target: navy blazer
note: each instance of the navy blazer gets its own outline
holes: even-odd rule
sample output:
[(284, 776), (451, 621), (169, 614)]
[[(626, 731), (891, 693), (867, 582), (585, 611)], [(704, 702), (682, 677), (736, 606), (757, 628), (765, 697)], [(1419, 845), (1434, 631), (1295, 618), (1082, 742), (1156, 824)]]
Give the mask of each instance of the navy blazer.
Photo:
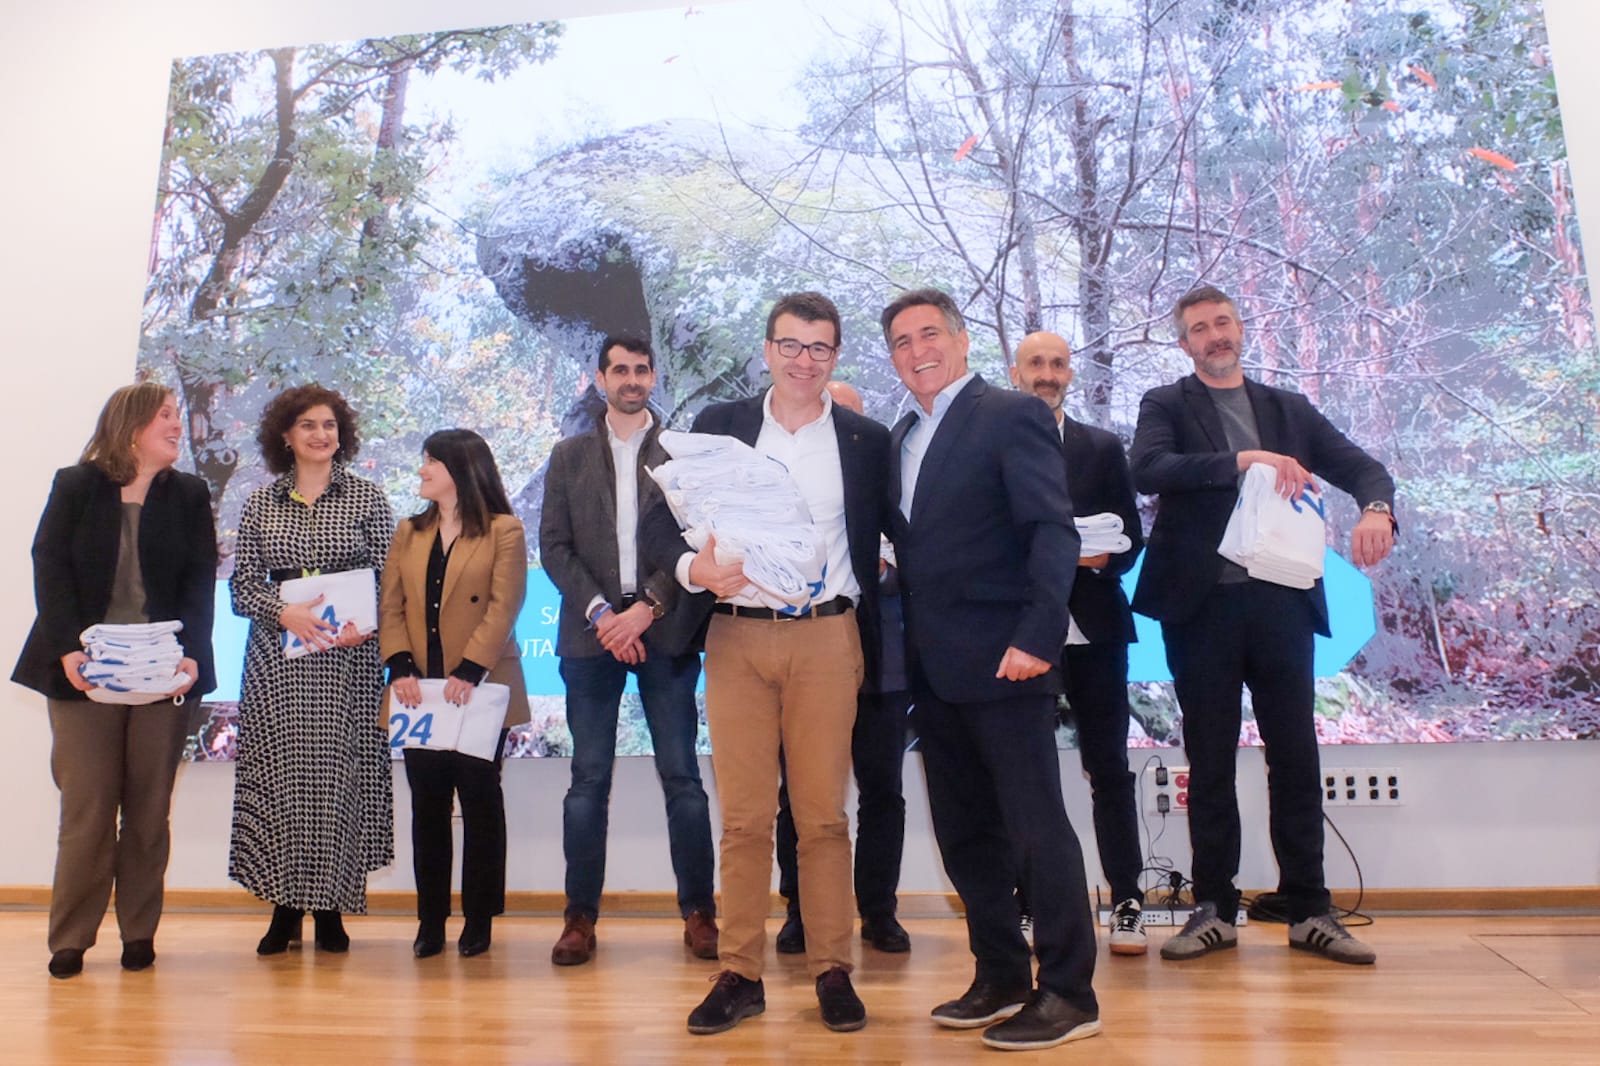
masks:
[[(1160, 497), (1132, 609), (1161, 621), (1179, 623), (1193, 616), (1219, 579), (1225, 559), (1216, 552), (1238, 497), (1237, 452), (1229, 446), (1221, 418), (1206, 386), (1193, 373), (1174, 384), (1152, 389), (1143, 396), (1130, 456), (1135, 488)], [(1395, 485), (1384, 466), (1348, 439), (1302, 395), (1247, 380), (1244, 385), (1256, 419), (1262, 449), (1292, 457), (1313, 474), (1352, 495), (1360, 507), (1378, 500), (1393, 508)], [(1307, 593), (1318, 633), (1329, 635), (1328, 611), (1321, 579)]]
[[(549, 457), (540, 527), (541, 564), (562, 595), (556, 651), (560, 657), (585, 657), (606, 654), (584, 613), (596, 594), (615, 606), (622, 597), (617, 540), (616, 476), (606, 423), (603, 414), (591, 430), (559, 441)], [(647, 628), (642, 639), (647, 649), (675, 657), (697, 648), (696, 641), (713, 602), (709, 595), (691, 596), (676, 583), (670, 567), (664, 571), (649, 565), (639, 544), (639, 531), (652, 504), (661, 499), (660, 489), (646, 471), (668, 458), (659, 443), (660, 423), (655, 421), (640, 444), (636, 474), (636, 594), (646, 592), (667, 611)]]
[(1131, 545), (1127, 552), (1113, 555), (1101, 570), (1079, 567), (1069, 603), (1071, 616), (1090, 643), (1131, 643), (1137, 640), (1133, 616), (1121, 579), (1134, 565), (1143, 548), (1144, 540), (1127, 459), (1120, 441), (1113, 433), (1083, 424), (1063, 414), (1062, 448), (1065, 456), (1067, 481), (1075, 516), (1082, 517), (1109, 512), (1119, 516)]
[(1038, 397), (991, 387), (977, 376), (954, 398), (926, 452), (919, 473), (909, 521), (900, 512), (902, 443), (919, 416), (914, 411), (898, 423), (891, 434), (890, 522), (902, 584), (909, 671), (943, 701), (957, 703), (988, 702), (1025, 694), (1062, 692), (1057, 670), (1020, 683), (994, 677), (1009, 646), (1056, 664), (1068, 629), (1068, 604), (1076, 575), (1080, 541), (1074, 525), (1059, 436), (1051, 411)]
[[(888, 467), (888, 431), (881, 424), (834, 403), (831, 413), (840, 455), (847, 534), (852, 570), (862, 591), (855, 614), (861, 637), (865, 678), (878, 678), (881, 646), (879, 619), (879, 583), (880, 535), (885, 529), (886, 478)], [(728, 435), (754, 447), (764, 421), (764, 393), (752, 398), (709, 406), (696, 417), (691, 432)], [(660, 498), (641, 521), (641, 547), (653, 564), (672, 571), (683, 552), (691, 551), (664, 500)]]
[[(57, 700), (87, 700), (66, 679), (59, 660), (70, 652), (82, 650), (79, 633), (105, 620), (118, 562), (121, 524), (121, 487), (91, 462), (58, 470), (33, 543), (34, 579), (38, 613), (11, 680)], [(198, 477), (168, 469), (154, 477), (141, 510), (138, 540), (139, 562), (146, 595), (146, 614), (151, 621), (182, 621), (183, 629), (176, 637), (186, 656), (196, 661), (200, 674), (189, 695), (196, 698), (216, 689), (212, 644), (217, 558), (215, 530), (208, 485)]]

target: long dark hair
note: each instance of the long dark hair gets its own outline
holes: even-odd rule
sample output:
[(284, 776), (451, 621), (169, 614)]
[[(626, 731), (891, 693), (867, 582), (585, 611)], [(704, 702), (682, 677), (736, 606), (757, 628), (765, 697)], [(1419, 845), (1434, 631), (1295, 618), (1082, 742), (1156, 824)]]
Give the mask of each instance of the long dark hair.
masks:
[[(494, 514), (514, 514), (490, 447), (478, 433), (465, 429), (444, 429), (431, 434), (424, 442), (422, 450), (424, 454), (441, 463), (454, 481), (463, 535), (482, 536), (488, 532)], [(426, 508), (410, 519), (418, 531), (433, 528), (440, 518), (437, 502), (430, 501)]]

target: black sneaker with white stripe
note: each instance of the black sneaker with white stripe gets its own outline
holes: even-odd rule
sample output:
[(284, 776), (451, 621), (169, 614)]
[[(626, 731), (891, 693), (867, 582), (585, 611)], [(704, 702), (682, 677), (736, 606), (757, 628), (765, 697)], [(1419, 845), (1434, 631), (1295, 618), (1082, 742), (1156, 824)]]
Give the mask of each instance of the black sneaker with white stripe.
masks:
[(1290, 948), (1316, 953), (1337, 962), (1361, 965), (1373, 964), (1376, 959), (1375, 951), (1349, 933), (1333, 913), (1329, 912), (1290, 924), (1288, 938)]
[(1235, 948), (1238, 942), (1237, 931), (1233, 923), (1221, 920), (1216, 903), (1203, 902), (1198, 904), (1183, 928), (1163, 945), (1160, 952), (1162, 959), (1177, 961), (1193, 959), (1219, 950)]

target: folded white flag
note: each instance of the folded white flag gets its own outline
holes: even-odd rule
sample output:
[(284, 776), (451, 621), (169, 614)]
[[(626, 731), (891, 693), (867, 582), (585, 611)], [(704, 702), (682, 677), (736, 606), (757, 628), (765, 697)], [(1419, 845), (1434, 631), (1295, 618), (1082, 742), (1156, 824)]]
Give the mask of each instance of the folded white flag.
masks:
[(1086, 558), (1102, 554), (1121, 554), (1131, 550), (1132, 542), (1124, 533), (1124, 525), (1120, 516), (1111, 512), (1104, 512), (1093, 515), (1074, 518), (1074, 523), (1080, 535), (1080, 557)]
[[(314, 609), (317, 618), (338, 630), (348, 623), (353, 623), (358, 633), (366, 635), (377, 631), (376, 578), (371, 567), (291, 579), (280, 584), (280, 595), (286, 603), (305, 603), (323, 597)], [(297, 658), (320, 650), (307, 645), (286, 629), (279, 634), (285, 659)]]
[(1251, 577), (1295, 588), (1310, 589), (1322, 575), (1326, 538), (1323, 497), (1307, 483), (1293, 499), (1285, 499), (1276, 492), (1277, 471), (1267, 464), (1256, 463), (1246, 471), (1234, 510), (1217, 551), (1246, 569)]
[(731, 436), (665, 431), (658, 438), (672, 459), (651, 471), (691, 548), (702, 549), (711, 535), (716, 537), (718, 562), (741, 561), (750, 583), (742, 594), (780, 611), (805, 610), (822, 592), (827, 553), (799, 490), (785, 466)]
[(89, 660), (81, 669), (81, 674), (93, 687), (85, 694), (93, 701), (106, 704), (144, 705), (167, 700), (194, 680), (188, 673), (177, 670), (185, 655), (175, 636), (183, 629), (180, 621), (148, 623), (103, 623), (87, 628), (79, 636)]
[(446, 701), (443, 694), (447, 682), (443, 679), (418, 679), (423, 698), (416, 708), (404, 707), (390, 691), (390, 742), (392, 747), (409, 747), (454, 751), (488, 761), (493, 761), (510, 699), (510, 688), (505, 685), (485, 682), (475, 686), (467, 703), (460, 706)]

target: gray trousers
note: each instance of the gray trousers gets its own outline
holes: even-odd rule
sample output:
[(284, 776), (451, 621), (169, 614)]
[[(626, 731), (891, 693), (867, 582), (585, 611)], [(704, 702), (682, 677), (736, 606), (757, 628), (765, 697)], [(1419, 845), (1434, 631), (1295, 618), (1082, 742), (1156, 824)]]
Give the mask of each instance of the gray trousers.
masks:
[(186, 733), (188, 709), (165, 702), (135, 707), (50, 699), (48, 707), (53, 739), (51, 759), (52, 776), (61, 793), (60, 827), (49, 918), (48, 945), (52, 953), (64, 949), (86, 950), (93, 946), (115, 884), (117, 920), (123, 942), (154, 938), (162, 908), (164, 875), (170, 851), (169, 817), (174, 780)]

